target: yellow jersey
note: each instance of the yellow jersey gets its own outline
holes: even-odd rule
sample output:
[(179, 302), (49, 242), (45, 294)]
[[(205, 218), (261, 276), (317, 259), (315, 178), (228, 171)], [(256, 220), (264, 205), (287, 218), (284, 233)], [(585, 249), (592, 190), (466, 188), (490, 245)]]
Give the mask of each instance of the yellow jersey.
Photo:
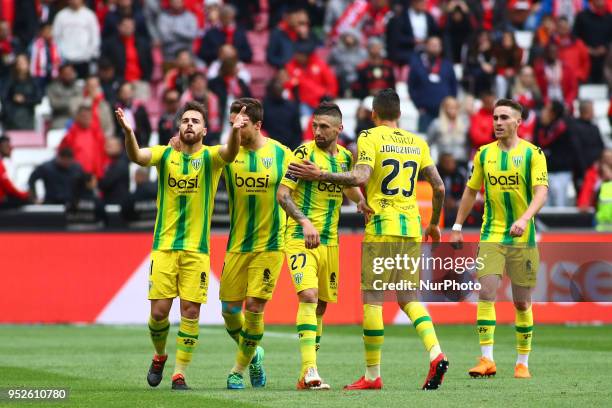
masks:
[(525, 212), (532, 200), (533, 187), (539, 185), (548, 185), (547, 169), (545, 156), (540, 148), (520, 138), (518, 145), (509, 151), (505, 151), (499, 148), (497, 141), (480, 147), (475, 155), (470, 178), (467, 185), (471, 189), (480, 191), (484, 182), (485, 194), (485, 205), (480, 241), (508, 244), (519, 243), (527, 243), (531, 246), (535, 246), (535, 224), (533, 219), (530, 220), (526, 232), (520, 237), (510, 237), (510, 229), (513, 223)]
[[(282, 184), (292, 189), (292, 197), (297, 206), (312, 223), (319, 233), (321, 245), (338, 246), (338, 236), (337, 229), (341, 206), (343, 199), (343, 192), (344, 186), (330, 182), (320, 181), (311, 181), (299, 180), (288, 174), (283, 178)], [(315, 142), (311, 141), (298, 147), (294, 152), (296, 159), (307, 159), (314, 163), (323, 170), (333, 173), (339, 173), (349, 171), (352, 167), (353, 158), (351, 153), (342, 146), (337, 145), (338, 153), (334, 156), (317, 147)], [(287, 224), (287, 239), (303, 239), (303, 227), (290, 217)]]
[(358, 139), (358, 159), (356, 164), (362, 164), (372, 167), (373, 171), (366, 185), (366, 196), (368, 205), (374, 210), (374, 214), (366, 226), (366, 233), (376, 235), (411, 237), (417, 237), (421, 235), (421, 224), (416, 194), (417, 181), (420, 170), (434, 164), (427, 143), (418, 136), (404, 130), (383, 125), (361, 132)]
[(241, 146), (238, 154), (233, 162), (225, 166), (224, 173), (229, 198), (230, 220), (230, 230), (227, 251), (240, 253), (283, 250), (286, 221), (285, 213), (276, 200), (276, 193), (290, 162), (295, 160), (292, 151), (275, 140), (267, 139), (267, 143), (256, 151), (248, 150)]
[(148, 166), (156, 166), (158, 173), (157, 213), (154, 233), (153, 250), (185, 250), (209, 254), (210, 223), (214, 204), (214, 197), (222, 170), (226, 163), (219, 154), (220, 146), (204, 146), (198, 151), (190, 155), (176, 151), (169, 146), (155, 146), (150, 148), (152, 156)]

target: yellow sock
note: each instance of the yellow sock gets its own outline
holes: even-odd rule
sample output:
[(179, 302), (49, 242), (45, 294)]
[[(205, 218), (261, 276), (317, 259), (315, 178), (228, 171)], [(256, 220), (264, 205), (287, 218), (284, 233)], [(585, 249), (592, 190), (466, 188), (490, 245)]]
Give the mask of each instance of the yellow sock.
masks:
[(198, 342), (199, 332), (199, 324), (198, 319), (189, 319), (182, 316), (177, 337), (177, 345), (175, 369), (173, 375), (180, 374), (185, 374), (185, 370), (191, 361), (192, 359), (193, 352)]
[(239, 335), (242, 328), (244, 324), (244, 315), (242, 311), (242, 307), (238, 306), (230, 309), (226, 302), (222, 302), (222, 314), (225, 324), (226, 329), (228, 333), (236, 343), (239, 343)]
[(316, 311), (317, 303), (303, 303), (299, 302), (296, 324), (299, 338), (302, 363), (301, 373), (303, 375), (307, 368), (312, 367), (316, 367), (316, 338), (317, 326)]
[(240, 339), (238, 349), (236, 356), (236, 361), (232, 372), (242, 373), (251, 361), (263, 336), (264, 330), (264, 326), (263, 313), (256, 313), (245, 311), (245, 320), (243, 328), (240, 334)]
[(321, 315), (317, 315), (317, 323), (316, 340), (315, 338), (316, 344), (316, 350), (317, 352), (320, 348), (320, 343), (323, 330), (323, 316)]
[[(384, 327), (382, 311), (382, 306), (377, 305), (363, 304), (363, 336), (365, 353), (366, 367), (379, 367), (381, 362), (381, 358), (382, 346), (384, 342)], [(379, 368), (376, 370), (365, 371), (367, 375), (370, 371), (379, 372)], [(376, 377), (367, 379), (374, 380)]]
[(155, 353), (158, 355), (166, 355), (166, 342), (169, 331), (170, 324), (168, 318), (158, 321), (154, 320), (150, 315), (148, 325), (151, 339), (155, 349)]
[(493, 361), (493, 355), (494, 335), (496, 324), (495, 302), (479, 300), (477, 306), (477, 329), (482, 356), (483, 356)]
[(403, 310), (412, 322), (427, 351), (430, 352), (430, 360), (435, 359), (440, 352), (439, 344), (432, 321), (428, 313), (422, 304), (417, 301), (413, 301), (404, 306)]
[(517, 350), (519, 354), (528, 355), (531, 350), (532, 335), (533, 329), (533, 317), (532, 308), (531, 306), (525, 311), (515, 310), (515, 319), (516, 341)]

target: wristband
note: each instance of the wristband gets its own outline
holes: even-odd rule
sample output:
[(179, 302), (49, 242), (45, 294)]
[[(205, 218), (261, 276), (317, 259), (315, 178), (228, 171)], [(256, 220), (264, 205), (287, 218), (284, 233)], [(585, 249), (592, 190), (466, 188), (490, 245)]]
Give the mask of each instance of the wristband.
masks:
[(451, 230), (453, 231), (460, 232), (462, 231), (462, 224), (455, 223), (452, 228)]

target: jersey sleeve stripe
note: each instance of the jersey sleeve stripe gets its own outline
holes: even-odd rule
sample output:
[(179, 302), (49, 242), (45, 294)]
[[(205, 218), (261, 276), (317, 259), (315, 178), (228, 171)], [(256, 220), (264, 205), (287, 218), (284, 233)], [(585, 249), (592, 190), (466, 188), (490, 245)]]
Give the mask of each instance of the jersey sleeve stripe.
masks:
[(202, 235), (201, 235), (199, 247), (201, 252), (207, 254), (209, 253), (208, 243), (209, 229), (210, 206), (212, 182), (212, 159), (208, 150), (205, 150), (203, 156), (203, 165), (205, 165), (204, 172), (204, 179), (203, 181), (205, 184), (202, 189), (204, 196), (203, 221)]
[(168, 148), (163, 154), (160, 161), (158, 168), (158, 189), (159, 205), (154, 236), (153, 249), (158, 249), (160, 242), (160, 237), (163, 226), (164, 209), (165, 193), (166, 165), (167, 159), (170, 154), (172, 150)]
[[(248, 220), (244, 238), (241, 249), (242, 252), (250, 252), (255, 244), (256, 234), (255, 235), (256, 215), (256, 195), (248, 195)], [(257, 172), (257, 160), (256, 153), (252, 151), (249, 151), (249, 172)]]
[(283, 165), (285, 158), (285, 153), (283, 149), (276, 145), (275, 146), (276, 173), (276, 179), (277, 181), (274, 188), (273, 220), (269, 238), (266, 247), (267, 251), (277, 250), (280, 248), (280, 244), (279, 240), (280, 236), (280, 209), (277, 200), (275, 199), (278, 188), (283, 176)]
[[(187, 206), (187, 195), (179, 195), (178, 200), (179, 216), (177, 224), (177, 228), (173, 243), (172, 248), (177, 250), (184, 249), (185, 245), (186, 228)], [(188, 174), (189, 168), (189, 161), (186, 157), (182, 157), (182, 174), (184, 175)]]
[(487, 240), (490, 234), (491, 227), (492, 221), (492, 215), (493, 207), (491, 201), (489, 197), (488, 188), (487, 176), (484, 172), (484, 166), (486, 155), (488, 148), (484, 148), (479, 156), (480, 164), (483, 170), (483, 176), (485, 191), (485, 209), (486, 219), (483, 226), (482, 231), (482, 235), (481, 240)]
[(226, 185), (228, 193), (229, 204), (230, 218), (230, 226), (229, 237), (226, 249), (227, 252), (232, 247), (234, 243), (235, 233), (234, 229), (236, 220), (235, 219), (234, 203), (235, 199), (233, 181), (231, 175), (230, 168), (229, 163), (224, 170)]

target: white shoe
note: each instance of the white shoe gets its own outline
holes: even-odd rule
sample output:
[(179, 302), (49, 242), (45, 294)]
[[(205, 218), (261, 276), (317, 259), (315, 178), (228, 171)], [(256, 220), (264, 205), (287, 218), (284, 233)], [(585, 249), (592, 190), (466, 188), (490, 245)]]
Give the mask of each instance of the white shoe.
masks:
[(329, 384), (324, 383), (318, 373), (316, 368), (310, 366), (307, 370), (303, 378), (298, 381), (297, 385), (297, 389), (302, 390), (329, 390), (330, 388)]

